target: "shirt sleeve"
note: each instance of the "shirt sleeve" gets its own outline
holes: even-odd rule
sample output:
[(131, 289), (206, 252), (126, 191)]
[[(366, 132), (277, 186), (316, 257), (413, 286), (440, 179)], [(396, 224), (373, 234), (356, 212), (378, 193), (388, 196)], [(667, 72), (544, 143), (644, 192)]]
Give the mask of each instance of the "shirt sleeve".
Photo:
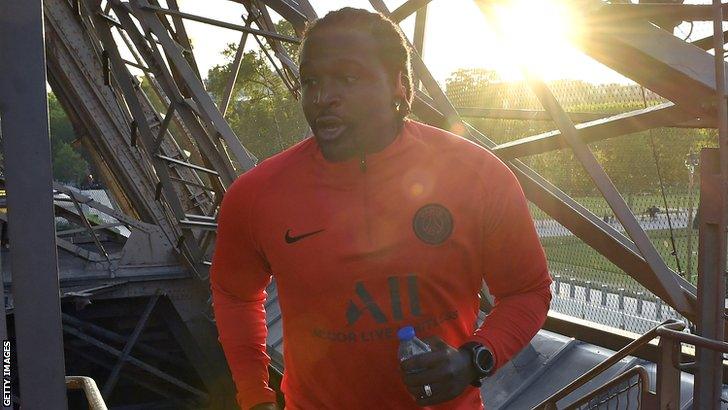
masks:
[(242, 175), (228, 190), (223, 200), (218, 219), (217, 237), (210, 275), (210, 283), (213, 301), (213, 306), (219, 338), (237, 389), (237, 400), (242, 409), (247, 409), (259, 403), (276, 401), (275, 391), (268, 386), (268, 366), (270, 359), (266, 352), (266, 343), (267, 331), (264, 304), (266, 297), (265, 289), (271, 278), (270, 270), (262, 253), (253, 236), (251, 225), (253, 220), (252, 211), (254, 198), (250, 184), (246, 182), (246, 175)]
[(551, 281), (544, 252), (541, 245), (522, 190), (515, 176), (505, 165), (498, 161), (499, 170), (488, 172), (490, 183), (493, 187), (483, 202), (484, 239), (483, 256), (484, 279), (494, 299), (494, 306), (481, 327), (475, 331), (473, 338), (487, 347), (493, 353), (496, 369), (502, 366), (527, 345), (544, 323), (548, 312), (551, 298), (550, 286)]

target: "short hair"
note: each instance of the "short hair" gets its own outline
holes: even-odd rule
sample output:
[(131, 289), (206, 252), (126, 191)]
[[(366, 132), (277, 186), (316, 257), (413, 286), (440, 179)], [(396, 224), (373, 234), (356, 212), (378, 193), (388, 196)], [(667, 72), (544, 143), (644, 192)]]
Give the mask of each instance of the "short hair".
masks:
[(367, 32), (373, 37), (378, 45), (378, 55), (382, 63), (392, 76), (401, 71), (405, 90), (405, 100), (399, 110), (400, 119), (404, 119), (411, 111), (413, 95), (413, 85), (409, 46), (405, 37), (397, 25), (388, 18), (380, 13), (350, 7), (346, 7), (339, 10), (333, 11), (307, 25), (302, 37), (301, 50), (305, 46), (310, 36), (314, 33), (325, 28), (339, 26)]

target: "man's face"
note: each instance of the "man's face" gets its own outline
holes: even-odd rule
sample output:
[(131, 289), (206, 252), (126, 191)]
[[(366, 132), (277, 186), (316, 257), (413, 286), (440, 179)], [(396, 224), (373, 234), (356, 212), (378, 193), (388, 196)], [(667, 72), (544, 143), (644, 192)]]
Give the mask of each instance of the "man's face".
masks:
[(302, 105), (305, 116), (324, 154), (328, 159), (336, 161), (348, 159), (360, 152), (363, 146), (396, 128), (397, 119), (393, 104), (396, 94), (394, 76), (387, 71), (377, 55), (377, 44), (369, 34), (340, 27), (330, 27), (316, 32), (307, 40), (301, 54), (300, 72), (302, 87)]

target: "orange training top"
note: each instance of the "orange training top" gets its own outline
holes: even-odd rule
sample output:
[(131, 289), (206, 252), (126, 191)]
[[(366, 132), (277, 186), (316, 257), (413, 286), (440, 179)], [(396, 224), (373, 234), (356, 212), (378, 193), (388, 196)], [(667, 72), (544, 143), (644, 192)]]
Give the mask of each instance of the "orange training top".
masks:
[[(455, 348), (470, 340), (477, 340), (492, 350), (498, 368), (520, 351), (543, 325), (551, 297), (546, 261), (521, 189), (513, 173), (491, 153), (449, 132), (408, 120), (399, 135), (386, 149), (366, 157), (366, 170), (361, 169), (359, 158), (336, 163), (326, 161), (312, 137), (269, 159), (238, 178), (228, 190), (221, 207), (217, 242), (210, 278), (219, 336), (238, 390), (237, 399), (243, 410), (262, 402), (276, 401), (274, 393), (268, 386), (264, 290), (273, 275), (276, 280), (283, 320), (285, 372), (282, 387), (288, 409), (418, 409), (402, 382), (398, 365), (396, 330), (412, 324), (420, 338), (438, 335)], [(469, 386), (460, 397), (432, 409), (482, 409), (479, 389)], [(484, 278), (496, 304), (480, 329), (476, 329), (479, 295)]]

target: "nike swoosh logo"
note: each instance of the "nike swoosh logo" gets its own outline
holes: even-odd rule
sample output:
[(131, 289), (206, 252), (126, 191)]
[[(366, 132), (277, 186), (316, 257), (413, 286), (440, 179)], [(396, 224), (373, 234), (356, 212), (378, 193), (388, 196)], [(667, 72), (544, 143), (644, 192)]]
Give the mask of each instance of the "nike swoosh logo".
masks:
[(296, 242), (307, 237), (311, 236), (324, 231), (326, 229), (323, 229), (311, 232), (296, 236), (291, 236), (290, 233), (290, 229), (288, 229), (285, 234), (285, 239), (286, 243), (291, 244)]

